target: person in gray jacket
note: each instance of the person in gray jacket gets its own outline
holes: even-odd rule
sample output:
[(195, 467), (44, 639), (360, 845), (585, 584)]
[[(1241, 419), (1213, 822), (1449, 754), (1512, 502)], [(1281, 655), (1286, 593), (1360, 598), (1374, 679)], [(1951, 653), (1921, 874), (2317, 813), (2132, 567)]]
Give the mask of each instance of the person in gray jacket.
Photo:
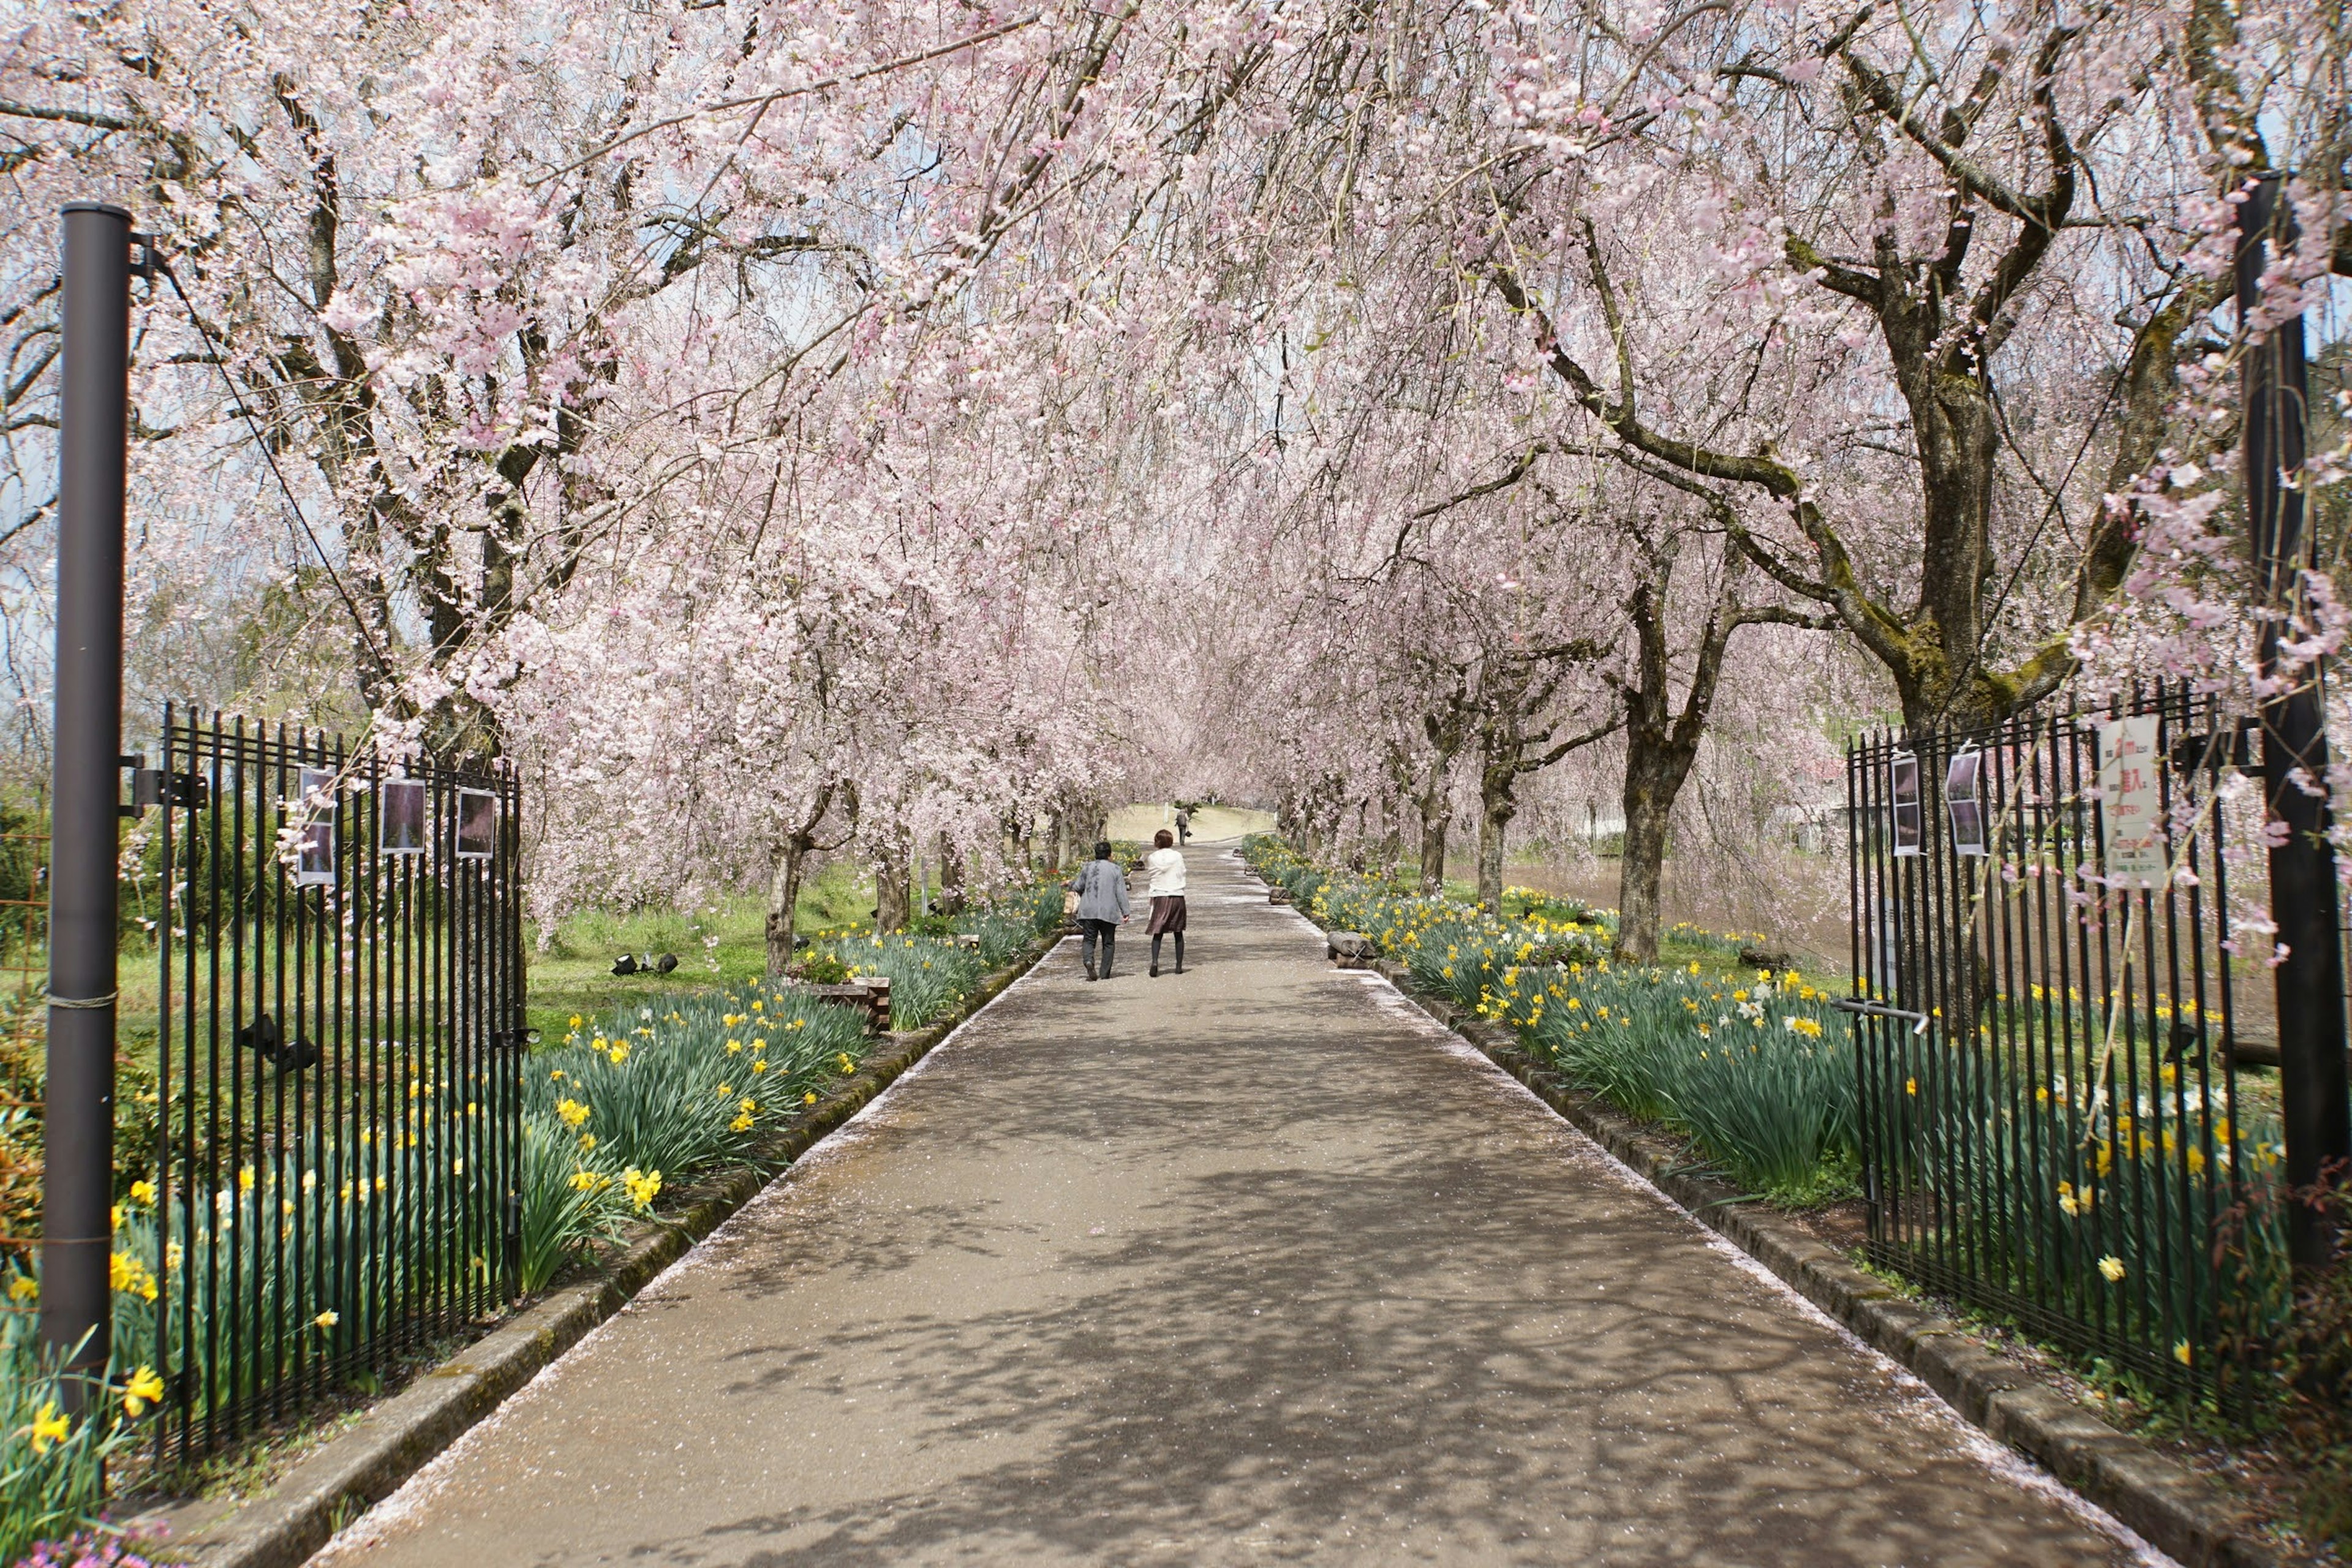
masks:
[[(1094, 858), (1086, 863), (1066, 888), (1079, 896), (1074, 915), (1082, 931), (1082, 956), (1087, 981), (1111, 978), (1117, 928), (1129, 917), (1130, 906), (1124, 871), (1113, 862), (1111, 846), (1108, 841), (1097, 841), (1094, 847)], [(1100, 951), (1099, 973), (1096, 956), (1097, 945)]]

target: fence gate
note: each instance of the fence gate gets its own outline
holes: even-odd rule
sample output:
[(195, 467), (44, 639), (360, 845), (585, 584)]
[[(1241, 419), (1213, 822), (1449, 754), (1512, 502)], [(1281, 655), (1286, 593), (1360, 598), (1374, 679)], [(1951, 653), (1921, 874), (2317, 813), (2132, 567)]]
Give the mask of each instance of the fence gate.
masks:
[(2224, 947), (2229, 889), (2217, 787), (2227, 768), (2246, 763), (2244, 728), (2185, 689), (2163, 688), (2099, 712), (2017, 719), (1989, 731), (1874, 736), (1848, 751), (1855, 1022), (1869, 1253), (1881, 1263), (2177, 1392), (2221, 1394), (2234, 1357), (2257, 1338), (2284, 1286), (2274, 1207), (2276, 1131), (2239, 1106), (2235, 989), (2253, 992)]
[(519, 781), (505, 763), (415, 765), (398, 774), (326, 735), (165, 710), (161, 768), (146, 786), (163, 808), (158, 1054), (161, 1147), (152, 1195), (129, 1205), (117, 1286), (154, 1303), (152, 1316), (117, 1327), (118, 1361), (159, 1368), (167, 1386), (159, 1446), (184, 1458), (296, 1409), (330, 1388), (513, 1298), (518, 1258), (520, 1043)]

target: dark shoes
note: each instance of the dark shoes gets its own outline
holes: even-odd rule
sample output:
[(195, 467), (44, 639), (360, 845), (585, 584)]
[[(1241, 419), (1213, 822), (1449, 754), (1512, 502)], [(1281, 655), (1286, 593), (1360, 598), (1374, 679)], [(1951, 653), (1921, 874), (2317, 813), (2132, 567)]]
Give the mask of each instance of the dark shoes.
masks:
[(1160, 972), (1156, 964), (1150, 968), (1149, 973), (1150, 977), (1158, 978)]

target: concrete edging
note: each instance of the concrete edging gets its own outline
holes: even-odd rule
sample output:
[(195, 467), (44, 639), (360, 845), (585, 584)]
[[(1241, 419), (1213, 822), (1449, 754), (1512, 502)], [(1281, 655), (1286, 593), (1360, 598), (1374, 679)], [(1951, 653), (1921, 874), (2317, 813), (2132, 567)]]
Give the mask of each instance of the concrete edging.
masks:
[(1424, 994), (1402, 965), (1384, 960), (1372, 966), (1417, 1008), (1466, 1041), (1703, 1225), (1729, 1240), (1857, 1337), (1911, 1371), (1967, 1421), (2033, 1461), (2187, 1568), (2284, 1568), (2289, 1561), (2257, 1535), (2253, 1519), (2203, 1476), (2100, 1419), (2024, 1369), (1971, 1343), (1962, 1327), (1906, 1299), (1827, 1246), (1721, 1183), (1684, 1170), (1680, 1150), (1594, 1097), (1578, 1092), (1524, 1056), (1511, 1030), (1465, 1015), (1451, 1002)]
[(273, 1485), (164, 1549), (206, 1568), (295, 1568), (326, 1545), (341, 1528), (394, 1490), (632, 1299), (690, 1248), (716, 1230), (814, 1146), (846, 1122), (1059, 944), (1058, 934), (984, 979), (957, 1015), (905, 1036), (887, 1056), (870, 1060), (760, 1151), (761, 1164), (732, 1167), (691, 1188), (692, 1200), (682, 1212), (639, 1227), (602, 1277), (554, 1291), (365, 1414), (356, 1425), (298, 1463)]

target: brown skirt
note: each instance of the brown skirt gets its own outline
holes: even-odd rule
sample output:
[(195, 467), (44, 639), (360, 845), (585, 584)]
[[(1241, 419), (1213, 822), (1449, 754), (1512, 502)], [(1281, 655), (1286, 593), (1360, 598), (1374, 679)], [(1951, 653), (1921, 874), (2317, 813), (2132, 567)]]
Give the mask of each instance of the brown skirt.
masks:
[(1151, 909), (1146, 931), (1147, 935), (1159, 935), (1171, 932), (1182, 932), (1186, 928), (1186, 900), (1182, 895), (1171, 896), (1156, 896), (1151, 899)]

